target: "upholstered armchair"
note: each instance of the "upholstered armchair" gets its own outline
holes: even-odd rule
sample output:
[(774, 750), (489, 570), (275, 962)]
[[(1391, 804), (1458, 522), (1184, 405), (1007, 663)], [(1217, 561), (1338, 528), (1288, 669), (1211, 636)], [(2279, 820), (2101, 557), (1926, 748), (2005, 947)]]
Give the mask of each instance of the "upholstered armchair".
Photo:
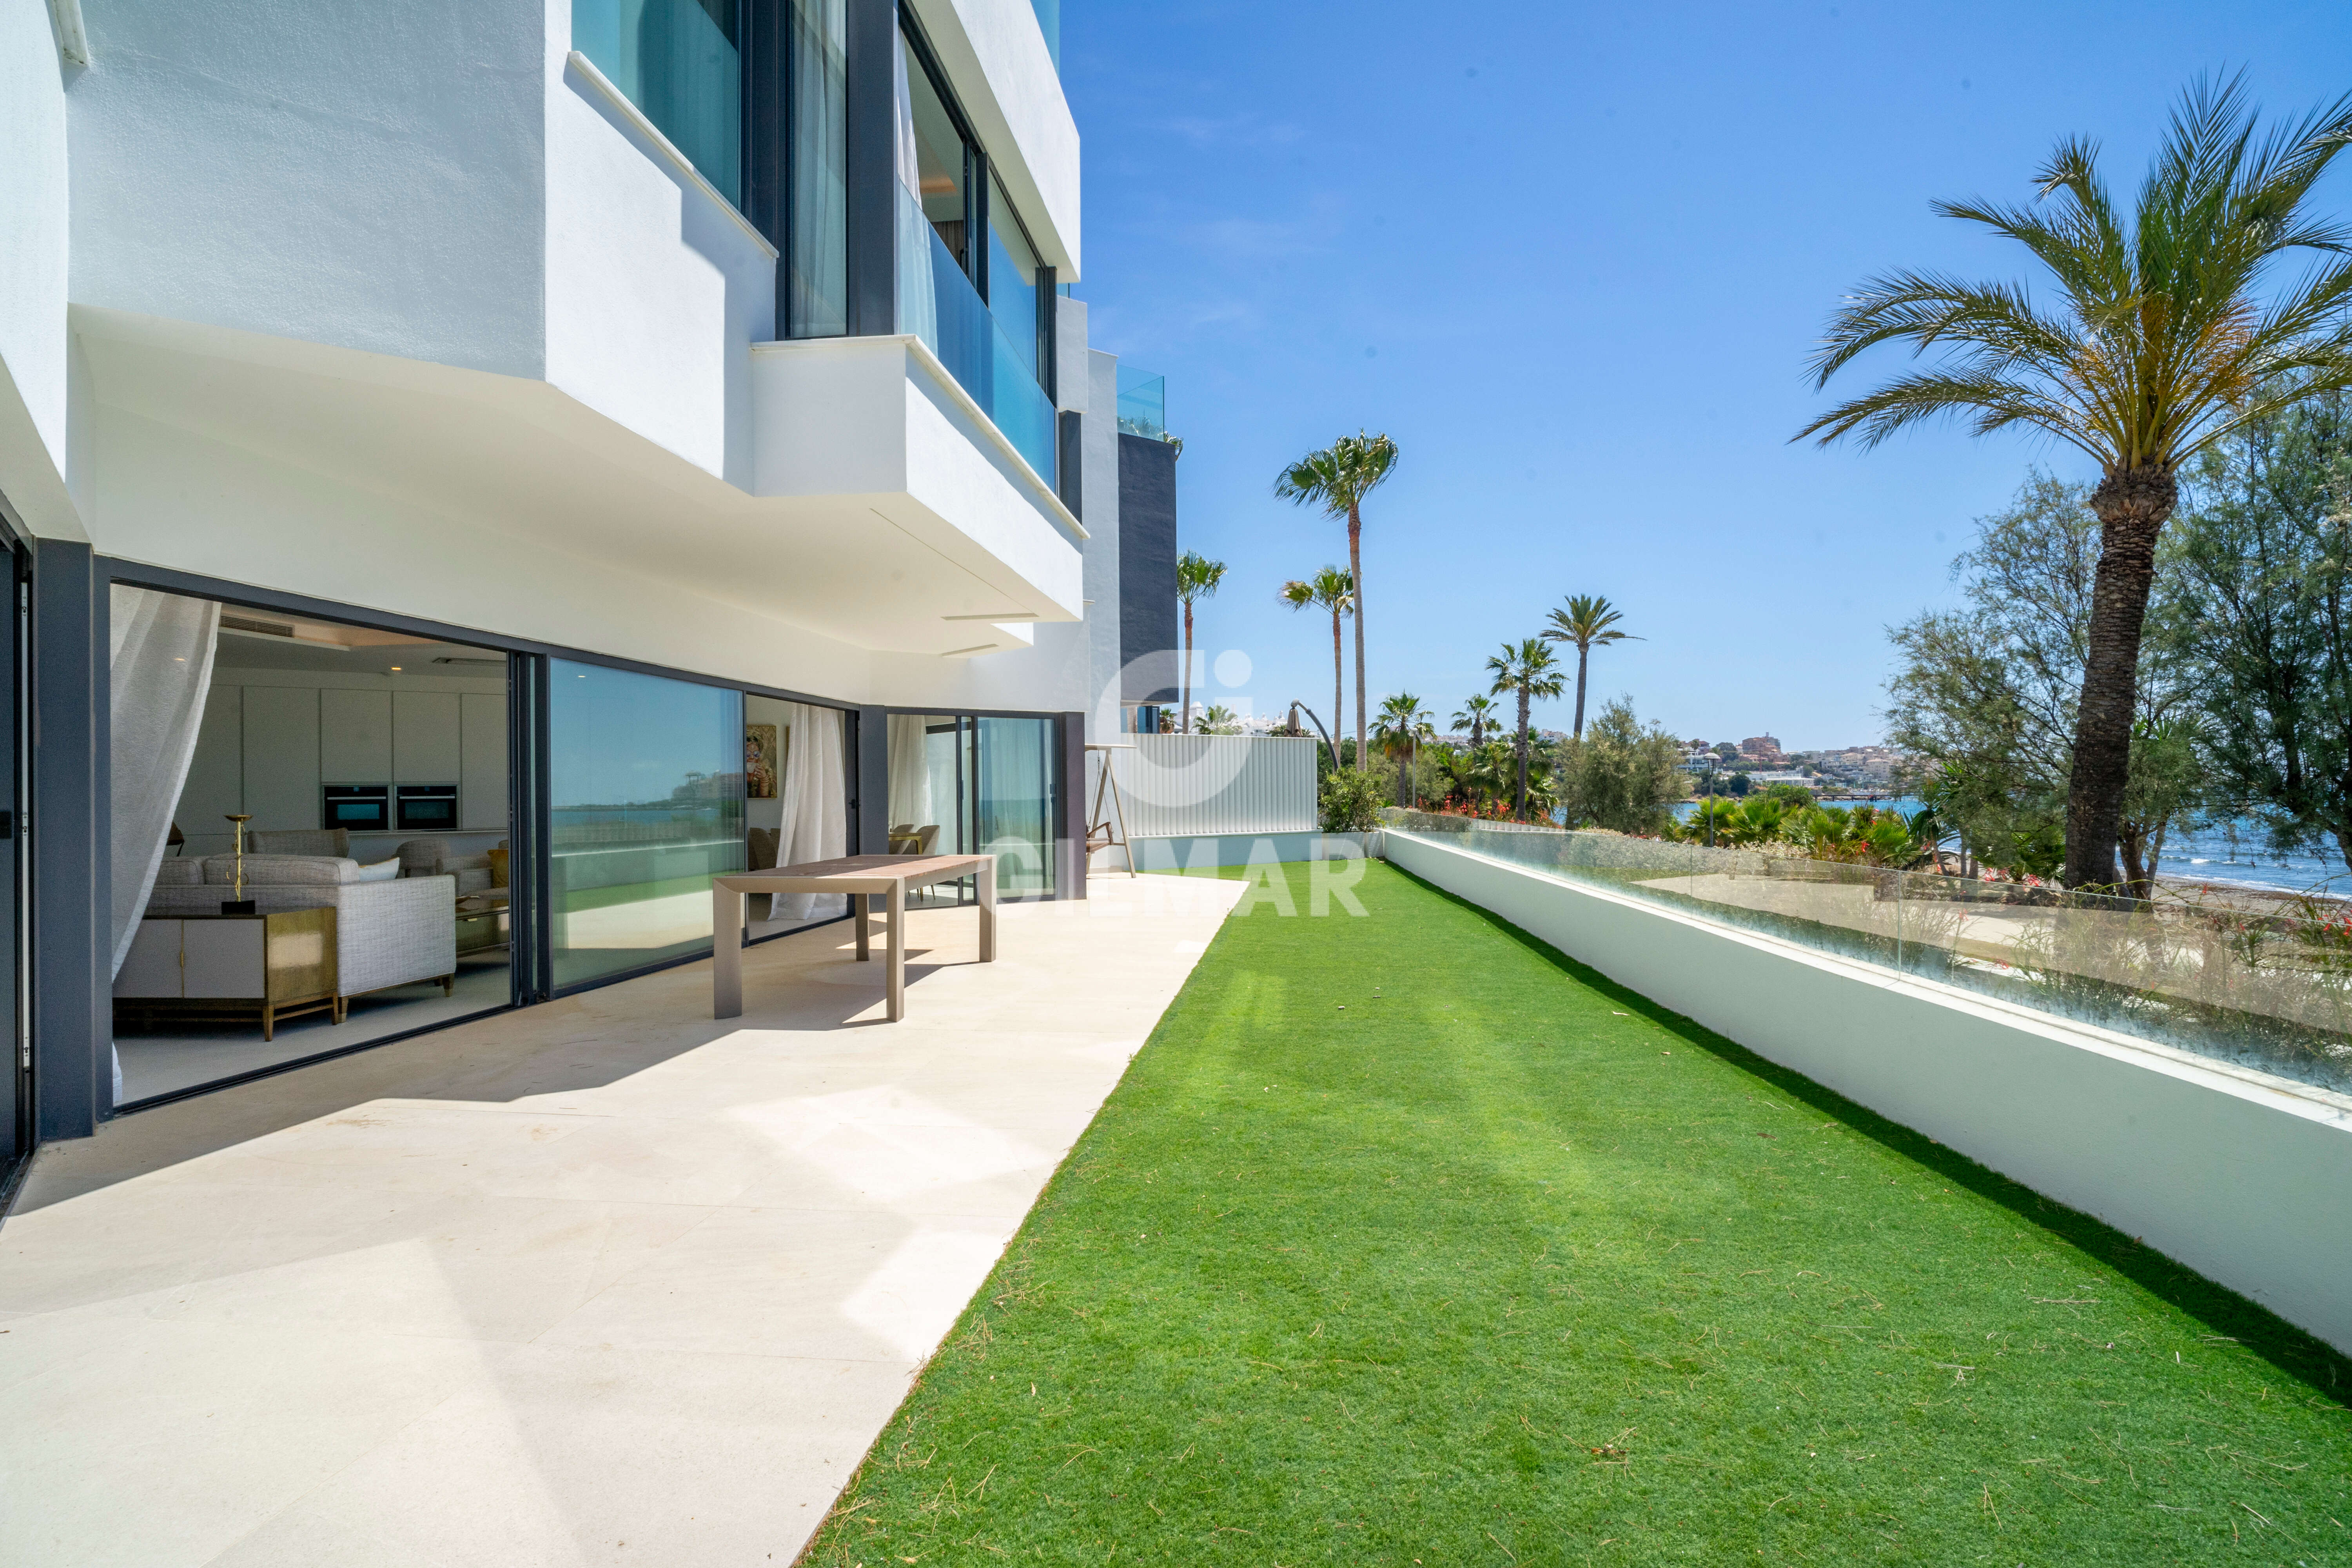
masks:
[[(456, 854), (446, 839), (425, 837), (403, 842), (397, 850), (403, 879), (445, 876), (453, 876), (457, 898), (504, 894), (508, 889), (496, 875), (494, 858), (488, 853), (469, 856)], [(508, 841), (502, 840), (498, 848), (508, 850)]]

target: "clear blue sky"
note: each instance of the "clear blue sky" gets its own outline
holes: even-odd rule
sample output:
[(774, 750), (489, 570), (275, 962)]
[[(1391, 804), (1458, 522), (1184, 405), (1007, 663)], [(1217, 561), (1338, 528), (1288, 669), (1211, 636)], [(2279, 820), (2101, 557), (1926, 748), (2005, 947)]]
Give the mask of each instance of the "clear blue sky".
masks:
[[(2113, 184), (2130, 188), (2180, 86), (2202, 70), (2242, 66), (2266, 110), (2298, 113), (2352, 87), (2352, 6), (2272, 0), (2257, 5), (1680, 5), (1076, 3), (1064, 7), (1064, 75), (1085, 145), (1085, 281), (1094, 345), (1168, 374), (1171, 425), (1187, 442), (1179, 470), (1181, 541), (1232, 567), (1200, 618), (1203, 648), (1248, 652), (1253, 679), (1211, 698), (1329, 705), (1328, 626), (1278, 605), (1279, 583), (1346, 556), (1342, 527), (1271, 497), (1282, 464), (1360, 426), (1393, 435), (1403, 461), (1368, 510), (1365, 560), (1371, 694), (1412, 689), (1444, 718), (1484, 683), (1483, 659), (1573, 592), (1605, 593), (1646, 639), (1594, 655), (1596, 695), (1630, 694), (1643, 716), (1709, 742), (1769, 731), (1793, 749), (1878, 740), (1890, 624), (1949, 597), (1949, 557), (2036, 460), (2074, 476), (2085, 467), (2064, 451), (1935, 429), (1866, 454), (1787, 443), (1820, 406), (1800, 368), (1825, 315), (1850, 286), (1895, 264), (2024, 277), (2020, 256), (1927, 210), (1934, 196), (2028, 196), (2030, 175), (2061, 133), (2099, 136)], [(1891, 353), (1833, 382), (1850, 394), (1903, 361)], [(2352, 206), (2352, 175), (2336, 175), (2322, 199)], [(1565, 702), (1538, 722), (1566, 728)]]

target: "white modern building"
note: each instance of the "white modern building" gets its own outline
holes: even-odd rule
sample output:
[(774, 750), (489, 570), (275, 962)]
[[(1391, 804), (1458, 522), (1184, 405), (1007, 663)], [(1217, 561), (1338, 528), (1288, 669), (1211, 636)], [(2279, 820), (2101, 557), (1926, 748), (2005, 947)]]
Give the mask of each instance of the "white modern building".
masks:
[[(1008, 896), (1083, 897), (1082, 744), (1160, 695), (1138, 668), (1173, 669), (1174, 458), (1156, 387), (1087, 345), (1078, 136), (1059, 79), (1053, 0), (526, 0), (341, 6), (275, 0), (0, 0), (0, 506), (19, 606), (0, 682), (15, 742), (1, 787), (16, 1067), (4, 1076), (9, 1160), (141, 1106), (691, 959), (709, 950), (710, 873), (891, 848), (992, 849)], [(840, 910), (755, 907), (753, 937), (784, 937)]]

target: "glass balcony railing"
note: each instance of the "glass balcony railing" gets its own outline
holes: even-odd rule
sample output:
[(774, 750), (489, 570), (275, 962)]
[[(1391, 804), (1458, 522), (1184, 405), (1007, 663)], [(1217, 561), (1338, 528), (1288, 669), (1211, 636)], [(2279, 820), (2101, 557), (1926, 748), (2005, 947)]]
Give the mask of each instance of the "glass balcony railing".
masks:
[(1760, 932), (2205, 1057), (2344, 1093), (2352, 1092), (2352, 972), (2343, 915), (2330, 899), (2250, 898), (2226, 885), (2172, 884), (2149, 900), (2062, 890), (2040, 884), (1781, 856), (1760, 847), (1721, 847), (1600, 832), (1576, 832), (1391, 808), (1381, 814), (1388, 835), (1434, 842), (1738, 929)]
[(1059, 31), (1060, 0), (1031, 0), (1033, 10), (1041, 28), (1049, 55), (1057, 75), (1060, 69), (1060, 39)]
[(741, 111), (740, 16), (737, 0), (572, 0), (572, 43), (654, 123), (729, 202), (741, 203)]
[(1123, 433), (1165, 441), (1170, 438), (1166, 426), (1165, 378), (1160, 374), (1121, 364), (1118, 373), (1118, 428)]
[(1058, 482), (1055, 411), (1032, 371), (905, 187), (898, 184), (897, 226), (898, 331), (919, 337), (1049, 488)]

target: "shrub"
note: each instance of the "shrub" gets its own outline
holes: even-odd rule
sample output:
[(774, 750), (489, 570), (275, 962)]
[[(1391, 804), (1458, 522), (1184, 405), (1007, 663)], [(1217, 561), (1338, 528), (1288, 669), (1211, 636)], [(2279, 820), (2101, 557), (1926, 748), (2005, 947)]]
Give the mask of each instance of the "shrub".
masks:
[(1379, 811), (1388, 804), (1389, 790), (1385, 779), (1370, 772), (1346, 768), (1326, 777), (1321, 787), (1319, 805), (1323, 830), (1329, 833), (1370, 831), (1379, 826)]

